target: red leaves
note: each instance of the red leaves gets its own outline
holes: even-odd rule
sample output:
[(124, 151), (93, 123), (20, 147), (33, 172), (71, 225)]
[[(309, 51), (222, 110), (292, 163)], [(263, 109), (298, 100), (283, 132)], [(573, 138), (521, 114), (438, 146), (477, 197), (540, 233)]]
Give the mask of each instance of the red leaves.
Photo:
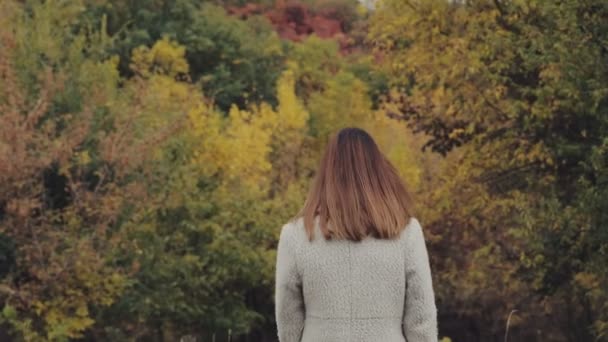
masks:
[(336, 15), (330, 11), (325, 11), (316, 13), (310, 10), (306, 5), (296, 2), (291, 2), (282, 5), (279, 1), (274, 8), (266, 9), (257, 4), (248, 4), (242, 7), (228, 7), (227, 12), (244, 20), (253, 15), (264, 15), (271, 23), (279, 34), (281, 38), (293, 41), (301, 41), (310, 35), (314, 34), (322, 38), (338, 38), (343, 40), (344, 35), (342, 22), (334, 17)]

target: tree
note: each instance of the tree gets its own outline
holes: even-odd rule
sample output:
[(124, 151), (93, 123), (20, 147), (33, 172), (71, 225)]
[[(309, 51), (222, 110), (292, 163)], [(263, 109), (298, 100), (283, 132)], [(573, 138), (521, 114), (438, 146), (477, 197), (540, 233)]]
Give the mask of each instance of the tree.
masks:
[(190, 79), (194, 82), (198, 82), (206, 95), (214, 100), (218, 107), (226, 111), (234, 104), (242, 108), (263, 102), (276, 103), (275, 90), (274, 86), (283, 69), (283, 53), (281, 41), (270, 25), (264, 18), (255, 16), (244, 21), (238, 18), (228, 16), (223, 8), (202, 0), (160, 1), (145, 1), (134, 2), (128, 1), (99, 2), (87, 8), (88, 21), (98, 25), (104, 19), (113, 44), (108, 51), (121, 57), (121, 73), (129, 77), (131, 71), (128, 65), (132, 50), (140, 46), (151, 46), (165, 36), (185, 47)]
[[(63, 341), (79, 337), (95, 323), (92, 314), (97, 308), (110, 306), (128, 286), (127, 266), (113, 264), (113, 255), (122, 238), (120, 221), (127, 208), (136, 213), (148, 195), (145, 183), (149, 157), (164, 139), (172, 126), (154, 127), (141, 135), (135, 134), (139, 121), (136, 96), (127, 99), (118, 90), (117, 59), (99, 59), (97, 53), (103, 37), (80, 33), (70, 34), (67, 29), (79, 14), (79, 4), (31, 3), (26, 11), (19, 3), (3, 3), (2, 21), (8, 23), (0, 32), (2, 51), (0, 55), (0, 127), (0, 228), (4, 237), (14, 246), (15, 264), (2, 280), (3, 296), (2, 322), (12, 328), (16, 338), (31, 341), (45, 340)], [(31, 44), (17, 44), (24, 40)], [(155, 206), (153, 200), (146, 205)]]
[[(592, 255), (606, 240), (601, 228), (605, 219), (598, 208), (580, 198), (595, 198), (605, 190), (603, 161), (605, 157), (604, 138), (608, 122), (605, 115), (607, 72), (601, 61), (605, 58), (605, 18), (608, 8), (602, 1), (581, 2), (573, 1), (500, 2), (496, 1), (452, 2), (438, 1), (386, 1), (376, 10), (371, 36), (393, 76), (393, 85), (397, 90), (387, 107), (391, 116), (407, 120), (415, 129), (429, 134), (428, 147), (444, 155), (458, 147), (463, 155), (461, 172), (466, 172), (465, 180), (482, 185), (490, 207), (502, 200), (511, 211), (499, 216), (483, 215), (484, 221), (475, 225), (496, 236), (493, 226), (499, 228), (502, 236), (511, 236), (517, 247), (514, 251), (499, 251), (505, 255), (519, 256), (523, 263), (514, 258), (516, 269), (510, 278), (530, 282), (537, 295), (549, 299), (539, 303), (551, 310), (549, 301), (566, 301), (566, 294), (578, 294), (577, 300), (568, 304), (559, 314), (567, 325), (559, 338), (575, 341), (606, 338), (604, 308), (586, 301), (588, 297), (599, 298), (607, 294), (597, 288), (606, 283), (605, 270)], [(582, 208), (582, 201), (591, 207)]]

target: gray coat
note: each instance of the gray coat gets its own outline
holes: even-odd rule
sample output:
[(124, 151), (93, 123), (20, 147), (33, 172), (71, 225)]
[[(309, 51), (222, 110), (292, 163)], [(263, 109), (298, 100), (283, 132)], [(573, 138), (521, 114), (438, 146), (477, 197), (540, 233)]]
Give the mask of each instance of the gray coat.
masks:
[(275, 297), (275, 309), (279, 341), (287, 342), (437, 342), (436, 308), (427, 251), (421, 226), (416, 219), (412, 218), (397, 240), (380, 240), (369, 237), (360, 242), (342, 240), (326, 241), (317, 225), (314, 241), (309, 242), (301, 219), (286, 224), (281, 231), (277, 254)]

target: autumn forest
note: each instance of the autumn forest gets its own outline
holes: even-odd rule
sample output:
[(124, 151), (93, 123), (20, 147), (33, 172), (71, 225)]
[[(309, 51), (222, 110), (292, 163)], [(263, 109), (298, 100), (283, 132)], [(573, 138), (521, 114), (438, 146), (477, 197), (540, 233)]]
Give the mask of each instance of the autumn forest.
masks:
[(0, 341), (274, 342), (276, 338), (273, 295), (276, 249), (281, 226), (300, 210), (328, 137), (342, 127), (357, 126), (369, 131), (399, 172), (416, 202), (415, 215), (423, 225), (428, 245), (438, 309), (440, 339), (444, 342), (554, 341), (561, 342), (608, 342), (608, 2), (604, 0), (378, 0), (0, 0)]

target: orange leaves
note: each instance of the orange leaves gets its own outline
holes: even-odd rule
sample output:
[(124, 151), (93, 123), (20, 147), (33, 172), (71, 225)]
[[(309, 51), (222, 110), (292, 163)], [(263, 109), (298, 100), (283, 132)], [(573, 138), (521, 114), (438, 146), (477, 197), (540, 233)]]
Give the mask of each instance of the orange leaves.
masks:
[(25, 219), (32, 215), (34, 209), (39, 208), (41, 204), (38, 200), (30, 198), (26, 198), (24, 199), (13, 199), (8, 201), (5, 205), (5, 210), (8, 215), (13, 215), (20, 219)]

